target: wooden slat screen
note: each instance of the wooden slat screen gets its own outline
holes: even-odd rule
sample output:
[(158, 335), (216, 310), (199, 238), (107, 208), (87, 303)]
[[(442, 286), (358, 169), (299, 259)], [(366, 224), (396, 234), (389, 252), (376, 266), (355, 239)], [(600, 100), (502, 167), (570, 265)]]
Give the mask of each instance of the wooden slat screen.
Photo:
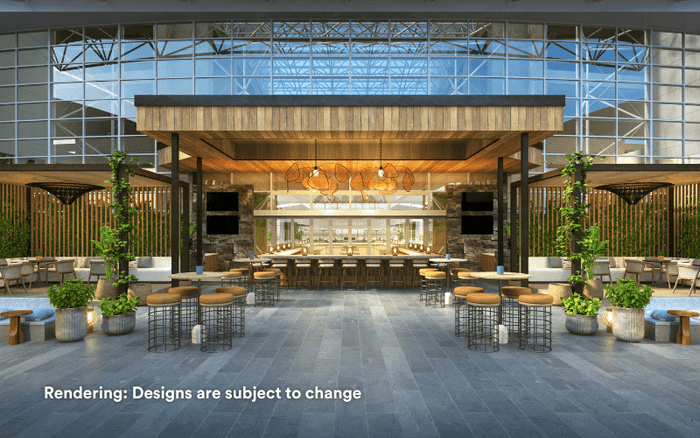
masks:
[(674, 212), (674, 244), (678, 255), (684, 257), (700, 258), (700, 184), (680, 186), (674, 188), (674, 203), (675, 207)]
[[(596, 224), (601, 230), (601, 240), (609, 240), (607, 256), (642, 256), (669, 255), (669, 238), (668, 189), (664, 188), (655, 191), (642, 199), (635, 205), (629, 205), (616, 195), (604, 190), (589, 189), (589, 217), (585, 224), (585, 229)], [(530, 191), (530, 256), (556, 256), (554, 243), (556, 239), (557, 229), (564, 221), (555, 207), (561, 206), (563, 187), (532, 187)], [(679, 250), (677, 232), (676, 233), (676, 255), (683, 256)], [(676, 193), (676, 206), (682, 192), (679, 186)]]
[[(32, 193), (32, 210), (31, 255), (39, 254), (46, 256), (94, 256), (92, 240), (100, 240), (99, 229), (104, 225), (115, 227), (115, 221), (110, 211), (111, 194), (108, 190), (90, 192), (80, 197), (72, 205), (64, 205), (56, 198), (44, 190), (33, 188)], [(138, 208), (138, 212), (131, 216), (131, 221), (135, 228), (130, 240), (130, 250), (136, 256), (167, 256), (170, 252), (170, 189), (162, 187), (134, 187), (133, 192), (133, 201), (132, 206)]]

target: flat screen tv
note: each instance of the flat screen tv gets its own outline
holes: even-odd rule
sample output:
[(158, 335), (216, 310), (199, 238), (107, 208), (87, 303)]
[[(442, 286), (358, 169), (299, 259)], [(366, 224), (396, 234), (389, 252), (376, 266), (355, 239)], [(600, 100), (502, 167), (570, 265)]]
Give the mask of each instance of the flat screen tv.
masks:
[(494, 211), (493, 200), (493, 193), (489, 192), (462, 192), (462, 211)]
[(494, 221), (493, 216), (462, 216), (461, 229), (461, 234), (466, 235), (491, 235), (494, 231)]
[(206, 211), (211, 212), (238, 211), (238, 192), (208, 192), (206, 195)]
[(239, 217), (234, 215), (218, 215), (216, 216), (207, 216), (206, 221), (206, 233), (209, 235), (235, 235), (239, 234)]

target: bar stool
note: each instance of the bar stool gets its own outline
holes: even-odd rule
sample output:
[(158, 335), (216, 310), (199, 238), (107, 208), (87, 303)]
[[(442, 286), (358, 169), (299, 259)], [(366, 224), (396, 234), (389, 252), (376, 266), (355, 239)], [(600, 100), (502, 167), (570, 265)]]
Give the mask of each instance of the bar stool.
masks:
[(247, 279), (241, 271), (235, 270), (230, 270), (226, 276), (221, 277), (221, 287), (227, 287), (234, 286), (245, 287), (247, 284)]
[(378, 280), (372, 281), (371, 283), (379, 284), (381, 291), (383, 288), (383, 281), (382, 274), (381, 259), (375, 258), (366, 259), (365, 264), (366, 269), (365, 270), (366, 277), (365, 286), (366, 291), (368, 283), (370, 283), (369, 279), (371, 271), (376, 269), (377, 275)]
[[(335, 281), (334, 272), (335, 263), (334, 259), (320, 259), (318, 266), (319, 273), (318, 290), (320, 290), (321, 283), (331, 283), (334, 291), (335, 289)], [(329, 273), (330, 280), (322, 280), (324, 270)]]
[[(406, 289), (406, 283), (404, 273), (405, 264), (403, 259), (398, 260), (390, 259), (389, 262), (389, 276), (388, 289), (390, 290), (393, 283), (401, 283), (404, 289)], [(396, 271), (398, 279), (394, 280), (393, 277)]]
[(518, 297), (525, 294), (531, 294), (532, 292), (531, 288), (516, 286), (503, 286), (501, 289), (501, 304), (502, 324), (508, 328), (508, 337), (512, 336), (519, 335), (519, 312)]
[(275, 283), (277, 275), (274, 271), (258, 271), (253, 274), (255, 285), (255, 305), (256, 307), (269, 304), (274, 306), (274, 301)]
[(518, 296), (519, 319), (520, 323), (519, 330), (519, 347), (524, 350), (539, 352), (544, 352), (551, 351), (551, 308), (553, 301), (553, 297), (545, 294), (524, 294)]
[(455, 337), (467, 338), (469, 333), (468, 326), (468, 313), (466, 309), (467, 302), (466, 297), (472, 293), (484, 293), (483, 288), (470, 286), (461, 286), (455, 288), (454, 295), (455, 321)]
[(271, 261), (271, 268), (275, 268), (280, 270), (280, 287), (282, 283), (282, 277), (284, 277), (285, 290), (288, 290), (288, 280), (289, 276), (288, 267), (288, 260), (285, 258), (272, 258)]
[(468, 316), (468, 348), (473, 351), (494, 352), (499, 351), (498, 324), (498, 312), (500, 304), (500, 296), (495, 294), (483, 293), (471, 293), (466, 296)]
[(352, 284), (353, 281), (352, 276), (354, 276), (354, 281), (356, 285), (356, 289), (359, 290), (358, 262), (358, 259), (354, 258), (343, 258), (341, 261), (342, 273), (341, 288), (340, 286), (341, 292), (346, 282), (346, 276), (351, 277), (347, 280)]
[(426, 299), (426, 306), (440, 304), (443, 308), (445, 305), (445, 287), (446, 273), (442, 271), (433, 270), (435, 271), (431, 271), (423, 272), (427, 282)]
[(307, 259), (295, 259), (295, 273), (294, 290), (296, 290), (297, 285), (302, 272), (306, 269), (307, 275), (307, 280), (301, 282), (306, 282), (310, 288), (312, 287), (311, 270), (311, 260)]
[(471, 275), (471, 270), (464, 268), (450, 268), (450, 283), (453, 289), (460, 286), (466, 286), (472, 280)]
[(425, 275), (426, 272), (437, 271), (437, 269), (433, 268), (423, 268), (419, 270), (420, 284), (420, 293), (419, 295), (420, 301), (424, 301), (427, 296), (428, 284)]
[(185, 286), (183, 287), (175, 287), (168, 290), (168, 294), (179, 294), (181, 298), (180, 321), (180, 336), (187, 338), (190, 334), (195, 325), (197, 325), (200, 319), (199, 315), (198, 300), (200, 294), (197, 286)]
[(280, 292), (281, 286), (282, 271), (278, 268), (265, 268), (262, 272), (275, 272), (275, 279), (273, 283), (273, 301), (279, 301)]
[(216, 351), (218, 346), (224, 351), (232, 348), (233, 316), (233, 310), (234, 296), (229, 293), (213, 293), (199, 296), (199, 303), (202, 315), (202, 334), (201, 351), (206, 352), (212, 352)]
[(414, 289), (416, 278), (419, 274), (422, 269), (429, 268), (429, 258), (415, 258), (412, 262), (412, 268), (413, 272), (411, 278), (411, 285), (412, 289)]
[(235, 268), (229, 270), (229, 273), (234, 272), (240, 272), (242, 276), (245, 283), (249, 284), (251, 283), (250, 274), (250, 269), (248, 268)]
[(215, 289), (215, 293), (230, 293), (234, 298), (232, 310), (232, 337), (235, 338), (243, 337), (245, 334), (245, 306), (246, 290), (244, 287), (236, 286), (230, 287), (222, 287)]
[(168, 346), (172, 350), (176, 350), (180, 348), (180, 312), (181, 298), (180, 294), (161, 293), (148, 295), (146, 300), (149, 310), (148, 351), (159, 352), (159, 347), (168, 352)]

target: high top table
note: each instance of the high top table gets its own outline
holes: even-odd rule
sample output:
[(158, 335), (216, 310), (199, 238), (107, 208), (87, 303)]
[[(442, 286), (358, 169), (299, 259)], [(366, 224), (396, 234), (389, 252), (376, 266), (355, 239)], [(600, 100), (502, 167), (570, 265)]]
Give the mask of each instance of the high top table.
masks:
[[(522, 273), (512, 272), (504, 272), (502, 275), (492, 271), (480, 272), (474, 272), (470, 275), (474, 278), (489, 280), (498, 280), (499, 284), (499, 295), (502, 299), (501, 291), (502, 281), (509, 280), (523, 280), (531, 278), (531, 275)], [(500, 325), (502, 322), (502, 301), (499, 307), (499, 312), (498, 319)]]
[[(447, 258), (440, 256), (429, 257), (430, 262), (440, 263), (444, 263), (448, 265), (451, 263), (457, 263), (466, 262), (469, 260), (462, 258)], [(450, 289), (450, 271), (449, 267), (446, 267), (446, 287), (448, 292)]]
[(14, 311), (3, 312), (0, 316), (10, 318), (9, 345), (16, 345), (21, 344), (25, 342), (25, 336), (21, 329), (21, 317), (34, 313), (32, 310), (12, 310)]

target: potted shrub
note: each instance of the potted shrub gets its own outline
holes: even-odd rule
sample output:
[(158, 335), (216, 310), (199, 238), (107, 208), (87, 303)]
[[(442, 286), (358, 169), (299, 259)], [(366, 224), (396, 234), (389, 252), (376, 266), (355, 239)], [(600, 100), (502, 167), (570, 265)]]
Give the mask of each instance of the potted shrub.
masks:
[(139, 304), (139, 299), (137, 296), (129, 298), (125, 295), (121, 295), (115, 299), (107, 298), (100, 300), (99, 307), (102, 312), (102, 318), (101, 327), (103, 332), (110, 336), (127, 334), (134, 330), (136, 322), (136, 315), (135, 310)]
[(88, 331), (87, 318), (87, 306), (91, 300), (95, 298), (95, 291), (92, 285), (84, 283), (82, 279), (70, 279), (65, 281), (62, 285), (53, 285), (47, 290), (47, 294), (50, 300), (51, 305), (56, 308), (56, 317), (55, 330), (57, 340), (61, 342), (70, 342), (82, 340), (86, 335)]
[(598, 329), (598, 312), (601, 306), (600, 300), (596, 298), (588, 299), (583, 298), (578, 295), (571, 297), (562, 297), (561, 300), (562, 305), (565, 309), (565, 326), (568, 331), (573, 334), (584, 335), (592, 335), (596, 333)]
[(630, 278), (626, 279), (620, 279), (613, 285), (606, 286), (605, 291), (605, 298), (608, 299), (613, 307), (612, 327), (614, 336), (619, 340), (631, 342), (637, 342), (643, 339), (645, 330), (644, 323), (644, 309), (650, 302), (653, 291), (648, 285), (640, 285), (633, 279)]

